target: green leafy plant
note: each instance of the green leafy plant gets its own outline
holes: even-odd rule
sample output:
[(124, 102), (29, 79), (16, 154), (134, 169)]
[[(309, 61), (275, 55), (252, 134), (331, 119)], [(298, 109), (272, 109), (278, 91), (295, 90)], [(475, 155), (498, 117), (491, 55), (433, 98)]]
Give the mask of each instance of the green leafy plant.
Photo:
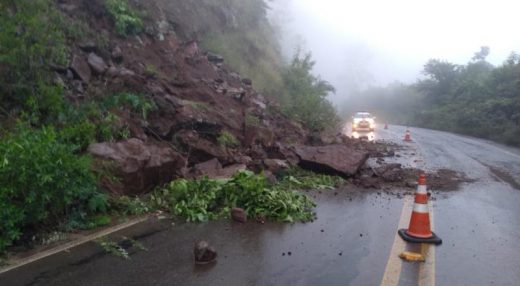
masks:
[(152, 64), (147, 64), (145, 67), (145, 73), (149, 76), (155, 78), (157, 78), (159, 74), (158, 70), (156, 66)]
[(138, 197), (118, 196), (110, 199), (109, 204), (110, 202), (111, 209), (116, 211), (120, 214), (125, 215), (139, 215), (148, 213), (154, 210), (152, 205), (149, 202)]
[(245, 120), (245, 122), (246, 126), (255, 127), (260, 126), (261, 124), (261, 120), (257, 117), (253, 115), (247, 114)]
[(0, 142), (0, 252), (17, 240), (25, 229), (41, 224), (52, 223), (65, 223), (70, 220), (86, 221), (90, 214), (106, 211), (106, 196), (98, 190), (96, 178), (90, 168), (90, 158), (86, 156), (78, 156), (73, 153), (78, 149), (73, 146), (62, 143), (58, 137), (58, 133), (52, 128), (33, 129), (25, 124), (19, 124), (15, 131), (6, 135)]
[(264, 217), (270, 219), (282, 221), (307, 221), (313, 218), (311, 209), (315, 206), (310, 198), (303, 194), (278, 186), (270, 185), (264, 176), (254, 174), (248, 171), (240, 171), (230, 179), (224, 180), (214, 180), (206, 178), (190, 181), (183, 179), (172, 182), (164, 188), (156, 190), (152, 198), (158, 208), (170, 210), (173, 214), (185, 217), (188, 222), (200, 222), (228, 216), (231, 208), (236, 207), (244, 208), (250, 217)]
[(149, 112), (157, 109), (157, 105), (153, 99), (147, 96), (142, 94), (128, 93), (118, 93), (108, 97), (103, 101), (102, 106), (108, 109), (115, 108), (119, 109), (123, 108), (128, 107), (134, 112), (140, 115), (144, 119), (148, 118)]
[(85, 121), (75, 124), (71, 124), (62, 128), (59, 132), (60, 141), (61, 141), (74, 147), (76, 151), (80, 152), (86, 150), (90, 144), (95, 141), (96, 130), (96, 126), (91, 122), (87, 120), (83, 120)]
[(125, 36), (140, 33), (143, 27), (143, 23), (140, 16), (138, 12), (131, 7), (126, 0), (106, 0), (105, 5), (108, 12), (114, 21), (115, 23), (115, 28), (118, 34)]
[(230, 148), (236, 147), (240, 144), (238, 140), (236, 139), (234, 135), (227, 131), (223, 131), (219, 136), (217, 139), (218, 142), (221, 147)]
[(285, 89), (281, 99), (282, 105), (282, 110), (286, 116), (296, 121), (303, 123), (308, 128), (314, 131), (334, 130), (340, 122), (340, 120), (333, 105), (327, 99), (328, 93), (335, 92), (335, 88), (329, 83), (312, 74), (312, 70), (315, 64), (310, 54), (300, 55), (298, 52), (293, 58), (290, 65), (286, 67), (283, 76)]
[(13, 114), (24, 113), (24, 117), (34, 124), (39, 124), (43, 121), (51, 122), (61, 112), (65, 104), (62, 95), (62, 88), (53, 83), (54, 74), (51, 70), (51, 66), (68, 67), (68, 50), (61, 22), (60, 12), (56, 8), (54, 1), (50, 0), (21, 0), (19, 1), (1, 1), (0, 6), (0, 64), (0, 114), (7, 116)]
[(138, 241), (134, 239), (124, 236), (120, 238), (123, 240), (119, 243), (118, 243), (109, 239), (105, 237), (95, 240), (101, 248), (107, 253), (126, 260), (130, 260), (131, 258), (129, 253), (127, 249), (133, 248), (143, 251), (149, 251), (143, 244)]
[(130, 130), (128, 126), (129, 125), (123, 125), (125, 126), (121, 129), (119, 131), (118, 137), (124, 140), (130, 138), (131, 134)]
[(130, 256), (127, 250), (114, 241), (111, 241), (106, 238), (101, 238), (96, 241), (98, 244), (105, 252), (123, 259), (128, 260), (130, 259)]
[(282, 188), (295, 189), (305, 190), (312, 189), (334, 189), (340, 186), (345, 183), (344, 179), (338, 176), (332, 176), (328, 175), (318, 174), (298, 168), (292, 168), (278, 174), (280, 180), (279, 184)]
[(136, 249), (144, 251), (148, 251), (148, 248), (146, 247), (140, 242), (134, 239), (123, 236), (122, 238), (126, 241), (128, 241), (131, 245), (131, 246), (136, 248)]

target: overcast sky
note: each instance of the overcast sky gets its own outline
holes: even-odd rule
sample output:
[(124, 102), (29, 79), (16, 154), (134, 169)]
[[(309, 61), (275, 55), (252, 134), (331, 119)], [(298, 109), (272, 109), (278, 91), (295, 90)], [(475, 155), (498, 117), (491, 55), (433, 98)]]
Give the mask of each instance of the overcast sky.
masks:
[(368, 85), (385, 85), (393, 81), (412, 82), (419, 76), (423, 65), (429, 58), (437, 58), (460, 64), (465, 64), (482, 45), (489, 46), (491, 51), (488, 61), (496, 65), (501, 64), (512, 50), (520, 51), (520, 18), (518, 14), (520, 10), (520, 1), (502, 0), (487, 1), (463, 0), (437, 0), (433, 1), (409, 0), (356, 0), (277, 0), (274, 5), (273, 15), (283, 28), (284, 49), (289, 55), (298, 44), (311, 51), (316, 62), (316, 72), (337, 87), (338, 93), (330, 98), (337, 104), (348, 96), (350, 89)]

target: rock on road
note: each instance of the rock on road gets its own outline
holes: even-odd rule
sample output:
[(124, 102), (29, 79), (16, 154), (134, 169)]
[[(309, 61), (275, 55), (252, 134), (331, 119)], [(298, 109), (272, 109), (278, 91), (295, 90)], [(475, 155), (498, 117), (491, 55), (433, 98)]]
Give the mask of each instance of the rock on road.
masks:
[[(125, 260), (103, 253), (95, 243), (89, 243), (27, 265), (0, 275), (0, 285), (273, 285), (380, 285), (388, 265), (403, 207), (403, 198), (382, 192), (350, 189), (349, 190), (309, 192), (316, 197), (318, 220), (311, 223), (280, 224), (274, 223), (258, 224), (254, 222), (243, 224), (225, 220), (203, 224), (178, 224), (172, 227), (170, 222), (147, 222), (118, 234), (135, 237), (150, 250), (131, 253), (132, 260)], [(443, 240), (443, 244), (434, 248), (435, 258), (429, 280), (421, 280), (418, 274), (421, 270), (420, 264), (401, 263), (399, 273), (394, 273), (398, 285), (519, 285), (520, 273), (520, 150), (477, 139), (436, 131), (411, 128), (413, 143), (402, 143), (405, 127), (391, 125), (388, 131), (381, 127), (372, 135), (377, 139), (396, 141), (406, 147), (397, 153), (408, 159), (410, 165), (428, 170), (446, 168), (462, 172), (475, 181), (463, 184), (458, 191), (434, 190), (433, 212), (435, 230)], [(201, 266), (193, 266), (193, 242), (199, 239), (207, 239), (218, 250), (218, 263)]]

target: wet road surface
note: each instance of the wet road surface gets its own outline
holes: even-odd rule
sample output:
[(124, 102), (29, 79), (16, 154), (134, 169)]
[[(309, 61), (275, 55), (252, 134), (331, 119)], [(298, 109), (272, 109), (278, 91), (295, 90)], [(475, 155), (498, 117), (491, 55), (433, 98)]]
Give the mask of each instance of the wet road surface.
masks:
[[(429, 169), (446, 168), (464, 172), (471, 178), (477, 179), (474, 183), (464, 184), (460, 191), (440, 195), (435, 203), (435, 212), (436, 230), (444, 240), (444, 244), (436, 249), (436, 281), (438, 285), (520, 285), (520, 208), (520, 154), (519, 150), (502, 146), (482, 140), (436, 131), (412, 128), (412, 137), (419, 152), (423, 156), (425, 167)], [(387, 132), (381, 132), (383, 136), (392, 137), (403, 136), (405, 128), (393, 127)]]
[[(393, 259), (390, 253), (401, 245), (414, 250), (423, 246), (405, 244), (394, 238), (400, 221), (407, 221), (405, 199), (375, 191), (347, 189), (333, 191), (311, 192), (311, 196), (316, 196), (318, 220), (305, 224), (255, 223), (240, 224), (222, 220), (205, 224), (172, 224), (168, 221), (151, 221), (115, 235), (136, 237), (149, 251), (132, 251), (130, 261), (103, 253), (95, 243), (89, 243), (0, 275), (0, 285), (380, 285), (384, 275), (389, 275), (398, 285), (520, 285), (520, 248), (517, 243), (520, 237), (520, 151), (481, 140), (441, 132), (411, 128), (413, 143), (402, 143), (405, 127), (390, 126), (389, 130), (377, 129), (373, 136), (377, 139), (398, 141), (406, 147), (397, 153), (408, 159), (408, 165), (429, 170), (448, 168), (465, 173), (476, 182), (463, 184), (460, 190), (448, 192), (435, 190), (432, 208), (435, 230), (444, 241), (443, 245), (430, 248), (427, 257), (427, 264), (408, 263)], [(207, 239), (220, 254), (216, 265), (193, 266), (193, 245), (196, 239)], [(427, 279), (420, 273), (427, 273)]]

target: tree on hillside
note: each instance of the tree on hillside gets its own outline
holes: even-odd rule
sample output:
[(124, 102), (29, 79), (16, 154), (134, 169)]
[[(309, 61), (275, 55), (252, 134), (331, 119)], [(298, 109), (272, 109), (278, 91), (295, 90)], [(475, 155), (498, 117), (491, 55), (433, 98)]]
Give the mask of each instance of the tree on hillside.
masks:
[(331, 84), (312, 74), (312, 70), (315, 63), (312, 59), (311, 54), (306, 54), (302, 56), (298, 52), (293, 58), (290, 65), (286, 68), (283, 74), (284, 89), (284, 93), (282, 97), (282, 104), (284, 113), (288, 116), (303, 123), (312, 130), (319, 131), (335, 126), (338, 122), (338, 118), (335, 109), (332, 105), (326, 98), (330, 92), (335, 92), (335, 88)]
[(425, 93), (432, 103), (438, 103), (445, 101), (450, 90), (456, 81), (457, 77), (460, 73), (461, 67), (452, 63), (435, 59), (430, 59), (424, 66), (423, 73), (427, 78), (427, 79), (419, 81), (416, 86), (421, 91)]
[(57, 66), (62, 67), (67, 65), (67, 50), (60, 20), (59, 13), (55, 8), (52, 0), (21, 0), (19, 1), (3, 1), (0, 5), (0, 111), (5, 115), (11, 115), (20, 109), (26, 111), (33, 118), (50, 116), (56, 113), (62, 103), (60, 88), (52, 83), (52, 74), (50, 66)]

